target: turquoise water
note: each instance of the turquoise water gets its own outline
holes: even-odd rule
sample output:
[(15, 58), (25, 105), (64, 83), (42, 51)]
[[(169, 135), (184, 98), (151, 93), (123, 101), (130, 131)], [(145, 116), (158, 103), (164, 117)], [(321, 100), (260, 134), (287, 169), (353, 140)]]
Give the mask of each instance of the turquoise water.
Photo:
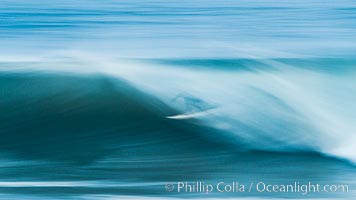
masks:
[[(213, 1), (118, 1), (66, 0), (50, 2), (44, 1), (2, 0), (0, 7), (0, 199), (213, 199), (230, 198), (253, 199), (354, 199), (356, 183), (356, 128), (355, 85), (356, 71), (356, 3), (352, 1)], [(261, 183), (269, 185), (304, 185), (308, 183), (340, 187), (347, 185), (348, 190), (309, 192), (298, 191), (278, 192), (261, 191)], [(221, 182), (246, 186), (245, 190), (238, 192), (218, 191), (217, 185)], [(210, 192), (178, 188), (183, 184), (192, 186), (198, 182), (204, 188), (210, 184), (215, 189)], [(205, 110), (209, 110), (191, 118), (176, 121), (166, 117)]]

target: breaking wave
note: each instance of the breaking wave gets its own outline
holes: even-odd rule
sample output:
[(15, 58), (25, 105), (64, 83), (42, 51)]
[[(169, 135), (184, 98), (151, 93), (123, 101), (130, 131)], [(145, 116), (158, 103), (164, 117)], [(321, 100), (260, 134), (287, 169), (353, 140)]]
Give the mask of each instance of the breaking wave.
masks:
[[(307, 151), (320, 153), (356, 162), (356, 150), (354, 145), (356, 128), (354, 122), (356, 118), (354, 101), (356, 92), (356, 86), (353, 82), (355, 77), (355, 61), (344, 59), (282, 59), (270, 60), (262, 59), (216, 60), (200, 59), (119, 61), (107, 59), (90, 59), (73, 61), (26, 63), (3, 63), (1, 67), (1, 90), (3, 98), (0, 103), (2, 111), (0, 127), (3, 135), (2, 148), (11, 148), (10, 144), (23, 145), (33, 145), (45, 142), (51, 142), (50, 149), (61, 150), (62, 143), (74, 142), (66, 140), (82, 132), (80, 137), (89, 136), (106, 140), (104, 149), (110, 146), (114, 148), (115, 144), (107, 145), (111, 137), (123, 137), (125, 132), (138, 134), (153, 129), (160, 135), (156, 139), (160, 139), (182, 133), (173, 131), (181, 125), (187, 131), (202, 135), (209, 140), (219, 138), (232, 145), (235, 150), (252, 150), (294, 152)], [(178, 95), (198, 100), (198, 104), (210, 105), (214, 107), (213, 112), (185, 120), (172, 120), (165, 117), (187, 112), (187, 103), (182, 99), (174, 100)], [(49, 152), (40, 145), (29, 151)], [(94, 140), (88, 140), (94, 147), (100, 145)], [(62, 141), (54, 145), (51, 140)], [(96, 150), (96, 154), (100, 155), (102, 150)], [(343, 66), (335, 66), (339, 62)], [(73, 148), (79, 147), (73, 143)]]

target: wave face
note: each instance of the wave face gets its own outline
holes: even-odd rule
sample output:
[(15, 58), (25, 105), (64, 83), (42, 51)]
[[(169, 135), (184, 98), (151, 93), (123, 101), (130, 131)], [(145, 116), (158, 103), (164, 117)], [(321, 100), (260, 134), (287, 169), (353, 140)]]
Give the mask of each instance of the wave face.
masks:
[[(356, 150), (354, 145), (356, 128), (354, 122), (356, 118), (356, 108), (354, 104), (356, 85), (352, 83), (355, 76), (354, 60), (336, 59), (326, 59), (298, 60), (294, 59), (274, 60), (150, 60), (145, 63), (123, 62), (114, 67), (112, 62), (108, 64), (97, 60), (91, 62), (91, 65), (100, 65), (102, 69), (96, 72), (102, 74), (104, 80), (96, 79), (83, 81), (92, 83), (84, 84), (75, 78), (60, 76), (49, 77), (29, 71), (29, 80), (22, 80), (11, 73), (3, 75), (2, 85), (5, 98), (2, 102), (4, 109), (17, 108), (13, 120), (3, 120), (22, 124), (17, 117), (23, 115), (22, 110), (26, 111), (33, 101), (47, 113), (52, 114), (52, 105), (47, 102), (36, 102), (51, 97), (50, 103), (62, 104), (65, 109), (61, 115), (84, 106), (97, 100), (98, 108), (92, 108), (97, 114), (106, 113), (105, 109), (119, 108), (124, 104), (132, 101), (131, 110), (116, 111), (118, 116), (102, 121), (111, 123), (117, 117), (124, 119), (133, 115), (140, 115), (144, 119), (152, 117), (146, 117), (145, 113), (134, 113), (139, 108), (150, 110), (152, 115), (158, 115), (153, 110), (160, 111), (160, 119), (172, 115), (188, 112), (187, 107), (199, 108), (202, 112), (201, 104), (215, 106), (212, 113), (198, 117), (194, 120), (194, 124), (213, 130), (218, 135), (228, 136), (239, 144), (239, 148), (259, 150), (278, 151), (313, 151), (349, 160), (352, 162), (356, 161)], [(26, 114), (25, 122), (36, 120), (40, 122), (48, 117), (39, 112)], [(127, 99), (123, 102), (115, 102), (116, 96), (119, 91), (123, 96), (132, 95), (131, 99)], [(199, 100), (201, 105), (195, 105), (186, 101), (187, 97)], [(333, 70), (332, 63), (347, 63), (342, 67)], [(109, 96), (102, 99), (97, 97), (93, 98), (96, 93)], [(52, 84), (44, 88), (39, 86), (48, 82)], [(78, 85), (78, 88), (68, 89), (71, 84)], [(146, 99), (141, 95), (145, 95), (152, 99)], [(24, 103), (23, 108), (17, 102)], [(18, 92), (14, 92), (19, 88), (23, 88)], [(18, 127), (11, 123), (10, 127)], [(26, 131), (33, 128), (25, 127)], [(86, 113), (80, 113), (84, 118)], [(92, 73), (96, 73), (94, 67)], [(14, 113), (11, 109), (8, 113)], [(92, 120), (96, 121), (94, 116)]]

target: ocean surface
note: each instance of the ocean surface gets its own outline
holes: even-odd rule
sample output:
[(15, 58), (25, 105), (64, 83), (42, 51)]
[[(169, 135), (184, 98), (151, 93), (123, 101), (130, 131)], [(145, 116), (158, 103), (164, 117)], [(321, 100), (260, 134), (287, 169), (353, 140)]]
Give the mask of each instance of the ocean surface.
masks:
[[(88, 200), (139, 199), (289, 199), (356, 199), (356, 1), (306, 0), (293, 1), (271, 0), (234, 1), (230, 0), (170, 0), (129, 1), (113, 0), (62, 0), (58, 1), (0, 0), (0, 199), (79, 199)], [(305, 191), (301, 185), (319, 184), (325, 191)], [(272, 186), (299, 186), (291, 191), (273, 190)], [(210, 184), (214, 190), (208, 191)]]

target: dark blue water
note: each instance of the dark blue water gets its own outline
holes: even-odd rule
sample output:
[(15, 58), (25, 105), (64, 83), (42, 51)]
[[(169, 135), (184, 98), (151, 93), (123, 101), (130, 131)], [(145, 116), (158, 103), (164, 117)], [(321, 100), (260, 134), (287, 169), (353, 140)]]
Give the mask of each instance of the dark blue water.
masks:
[[(355, 93), (356, 61), (354, 57), (356, 48), (356, 3), (352, 1), (220, 1), (116, 1), (66, 0), (50, 2), (44, 1), (2, 0), (0, 7), (0, 199), (164, 199), (170, 197), (196, 199), (246, 198), (251, 199), (354, 199), (356, 195), (356, 148), (356, 120)], [(300, 185), (311, 184), (347, 186), (347, 191), (286, 191), (261, 191), (261, 182), (267, 185)], [(216, 187), (221, 182), (227, 185), (237, 182), (247, 188), (239, 192), (218, 191)], [(180, 184), (193, 185), (197, 183), (214, 186), (214, 192), (179, 189)], [(184, 113), (194, 115), (183, 119), (167, 118)]]

